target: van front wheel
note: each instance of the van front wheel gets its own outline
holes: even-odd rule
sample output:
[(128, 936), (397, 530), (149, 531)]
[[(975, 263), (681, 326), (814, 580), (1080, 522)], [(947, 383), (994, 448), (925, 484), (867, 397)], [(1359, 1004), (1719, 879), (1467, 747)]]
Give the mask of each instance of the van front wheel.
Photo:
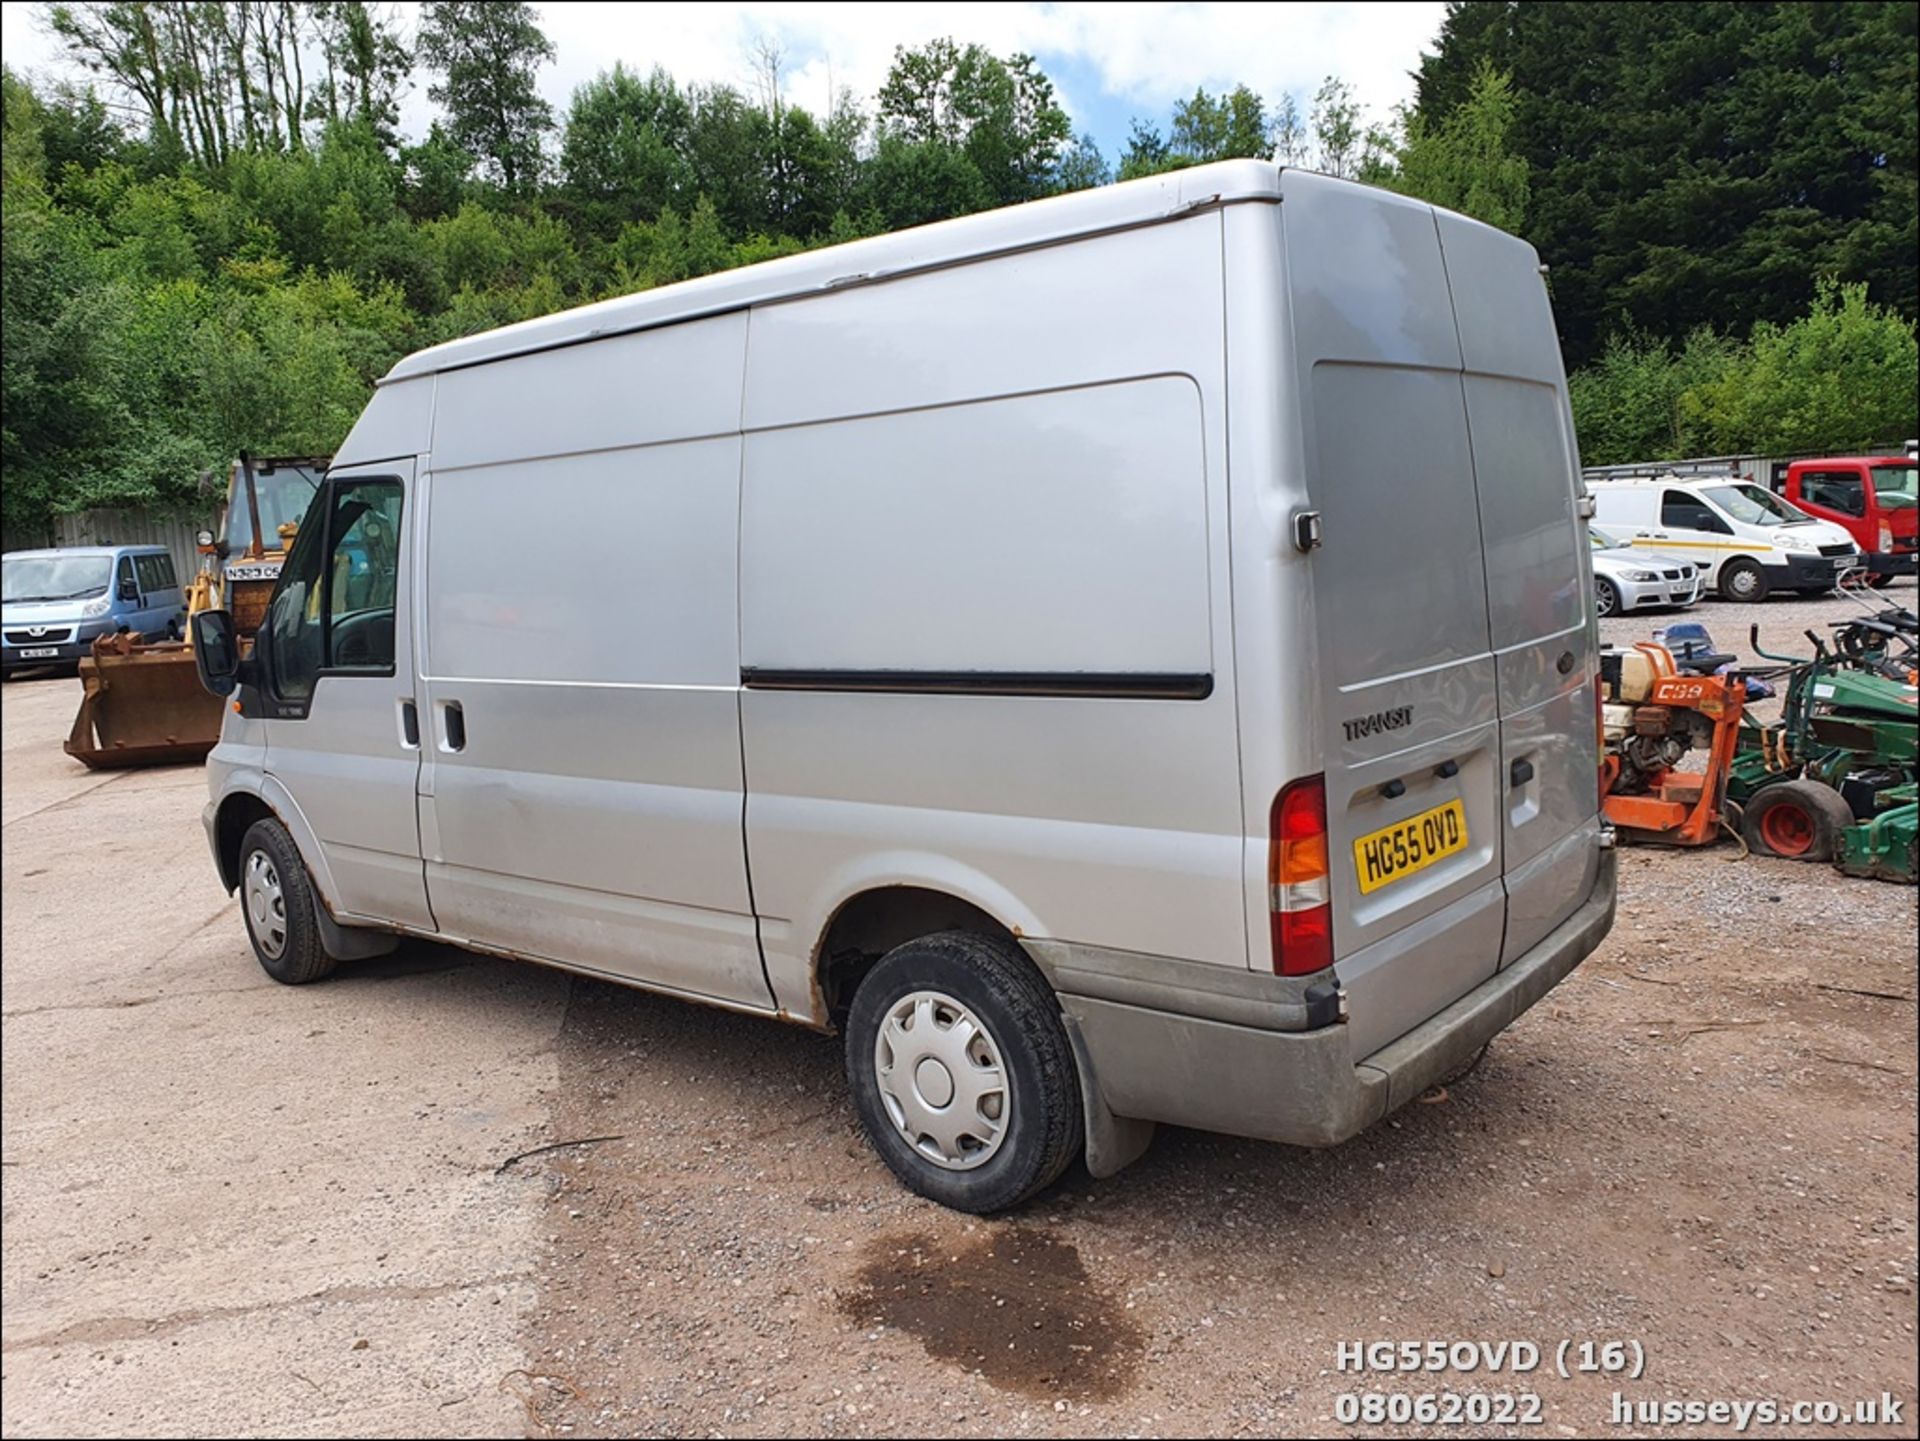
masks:
[(1016, 1206), (1055, 1181), (1082, 1148), (1083, 1126), (1077, 1071), (1057, 1000), (1030, 962), (1006, 943), (965, 932), (946, 932), (910, 941), (889, 952), (864, 979), (855, 995), (846, 1028), (847, 1068), (857, 1110), (870, 1142), (899, 1179), (915, 1192), (954, 1209), (982, 1215)]
[(1727, 562), (1722, 568), (1718, 577), (1717, 588), (1721, 597), (1729, 601), (1753, 603), (1765, 600), (1771, 587), (1762, 568), (1751, 559), (1739, 558)]
[(240, 849), (239, 883), (244, 920), (258, 961), (270, 977), (283, 984), (296, 985), (318, 980), (331, 973), (337, 963), (322, 947), (316, 911), (317, 899), (304, 864), (289, 833), (277, 819), (257, 820), (243, 836)]

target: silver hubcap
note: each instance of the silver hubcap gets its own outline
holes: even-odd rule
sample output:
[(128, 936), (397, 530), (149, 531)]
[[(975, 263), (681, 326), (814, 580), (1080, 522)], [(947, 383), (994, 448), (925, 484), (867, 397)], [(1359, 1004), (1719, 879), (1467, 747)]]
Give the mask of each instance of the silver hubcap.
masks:
[(1731, 589), (1737, 596), (1750, 596), (1757, 588), (1757, 579), (1751, 572), (1743, 571), (1737, 571), (1731, 579)]
[(875, 1040), (874, 1061), (880, 1096), (898, 1132), (922, 1157), (944, 1168), (960, 1170), (975, 1168), (995, 1155), (1006, 1135), (1011, 1118), (1011, 1090), (1000, 1050), (983, 1023), (966, 1006), (939, 992), (917, 991), (896, 1002), (883, 1021)]
[(248, 858), (245, 880), (245, 903), (253, 937), (263, 953), (277, 959), (285, 949), (287, 937), (286, 910), (281, 882), (272, 860), (263, 851), (255, 851)]

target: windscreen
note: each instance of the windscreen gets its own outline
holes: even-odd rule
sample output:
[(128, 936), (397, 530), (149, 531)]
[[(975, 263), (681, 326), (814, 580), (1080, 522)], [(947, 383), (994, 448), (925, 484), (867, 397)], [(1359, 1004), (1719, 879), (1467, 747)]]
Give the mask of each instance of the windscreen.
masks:
[(7, 604), (87, 598), (104, 592), (110, 582), (112, 571), (111, 557), (94, 555), (15, 557), (5, 561), (0, 573), (3, 577), (3, 598)]
[(1758, 526), (1775, 526), (1810, 523), (1812, 518), (1755, 485), (1730, 485), (1705, 488), (1704, 493), (1737, 521)]
[(1872, 471), (1874, 493), (1880, 505), (1886, 508), (1914, 508), (1917, 502), (1916, 491), (1920, 478), (1920, 467), (1907, 466), (1873, 466)]

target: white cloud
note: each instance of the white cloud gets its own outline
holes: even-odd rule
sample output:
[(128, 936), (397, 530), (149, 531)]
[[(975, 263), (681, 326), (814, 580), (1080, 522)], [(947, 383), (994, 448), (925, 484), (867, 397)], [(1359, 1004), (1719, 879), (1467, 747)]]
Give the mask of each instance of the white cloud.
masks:
[[(829, 81), (870, 100), (887, 73), (896, 44), (915, 45), (945, 34), (999, 51), (1031, 50), (1047, 65), (1084, 67), (1099, 93), (1083, 94), (1087, 81), (1063, 85), (1063, 98), (1079, 119), (1096, 100), (1108, 112), (1118, 105), (1156, 119), (1196, 85), (1215, 89), (1243, 81), (1271, 98), (1285, 91), (1305, 100), (1330, 73), (1351, 84), (1361, 104), (1380, 119), (1412, 96), (1409, 72), (1436, 35), (1445, 6), (1408, 0), (1340, 4), (1132, 3), (877, 3), (873, 0), (826, 3), (610, 3), (606, 0), (567, 0), (537, 6), (558, 58), (541, 73), (541, 88), (562, 115), (573, 89), (618, 60), (643, 71), (660, 64), (682, 81), (751, 83), (751, 43), (763, 34), (780, 42), (788, 58), (785, 87), (790, 98), (818, 111), (826, 105)], [(48, 73), (67, 72), (58, 47), (23, 4), (9, 3), (0, 48), (9, 64)], [(421, 135), (434, 112), (420, 76), (403, 109), (403, 130)], [(417, 24), (417, 4), (398, 5), (409, 31)]]

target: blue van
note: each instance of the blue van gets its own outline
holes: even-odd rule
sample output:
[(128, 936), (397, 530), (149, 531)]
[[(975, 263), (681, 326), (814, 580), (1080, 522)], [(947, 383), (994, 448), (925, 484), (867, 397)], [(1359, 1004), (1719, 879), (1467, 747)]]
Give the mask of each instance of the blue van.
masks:
[(0, 560), (0, 671), (9, 677), (19, 669), (73, 662), (88, 654), (94, 638), (123, 630), (148, 641), (182, 637), (186, 623), (185, 603), (169, 550), (157, 545), (111, 545), (9, 552)]

